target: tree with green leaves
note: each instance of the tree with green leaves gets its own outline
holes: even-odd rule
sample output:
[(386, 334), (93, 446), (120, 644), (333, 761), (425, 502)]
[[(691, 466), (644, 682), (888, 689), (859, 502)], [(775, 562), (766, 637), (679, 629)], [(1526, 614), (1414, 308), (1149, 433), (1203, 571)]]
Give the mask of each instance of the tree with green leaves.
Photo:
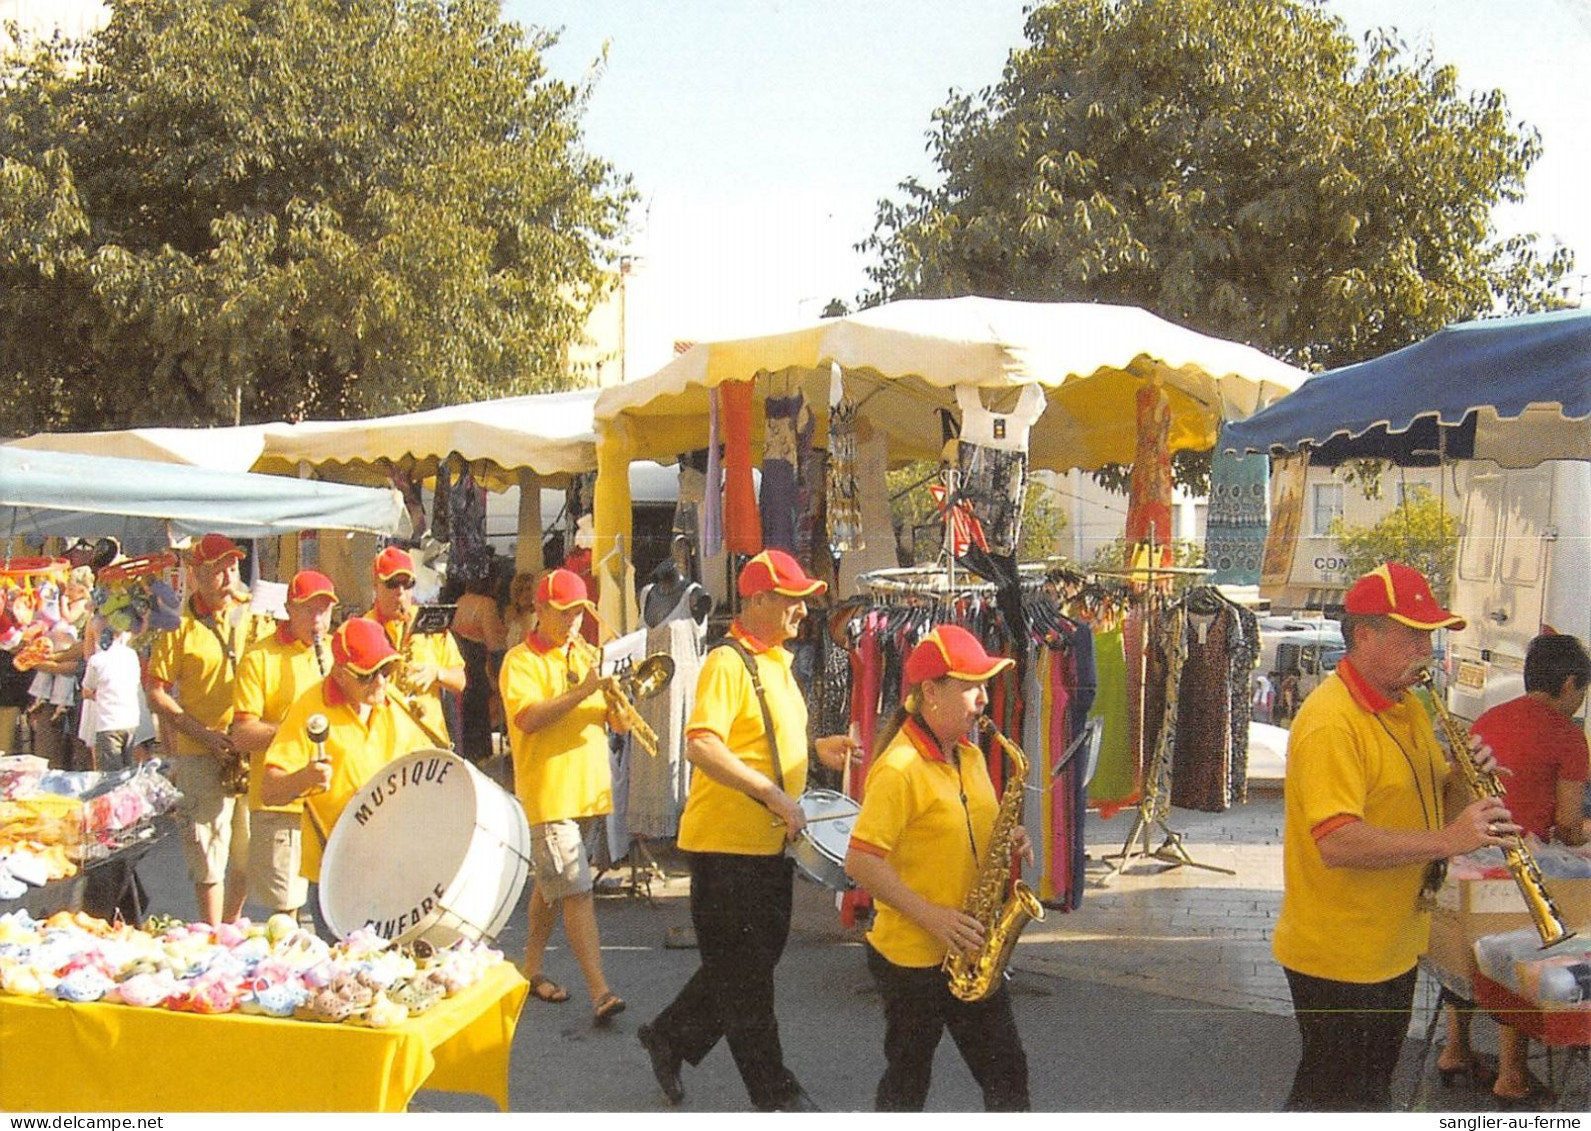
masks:
[(1340, 546), (1346, 565), (1342, 572), (1351, 577), (1363, 576), (1387, 561), (1397, 561), (1417, 569), (1426, 576), (1438, 601), (1445, 605), (1449, 598), (1459, 539), (1459, 525), (1456, 516), (1426, 486), (1413, 487), (1398, 504), (1378, 521), (1368, 526), (1347, 523), (1340, 517), (1334, 519), (1327, 530)]
[(974, 294), (1030, 300), (1134, 304), (1191, 328), (1250, 344), (1303, 366), (1331, 368), (1398, 349), (1446, 325), (1505, 307), (1515, 312), (1548, 307), (1573, 258), (1564, 248), (1543, 253), (1529, 237), (1501, 238), (1491, 219), (1494, 205), (1522, 198), (1525, 175), (1542, 150), (1535, 130), (1512, 120), (1502, 91), (1466, 92), (1455, 69), (1404, 47), (1392, 32), (1371, 34), (1362, 54), (1339, 20), (1305, 0), (1055, 0), (1035, 6), (999, 82), (975, 95), (955, 94), (936, 114), (929, 142), (940, 183), (903, 182), (901, 199), (880, 202), (874, 233), (860, 247), (876, 254), (869, 304), (892, 298)]
[(632, 193), (626, 178), (581, 147), (580, 119), (590, 87), (551, 80), (542, 59), (554, 36), (501, 22), (497, 0), (114, 0), (109, 26), (85, 41), (25, 41), (11, 52), (0, 75), (0, 375), (10, 391), (7, 431), (231, 422), (237, 405), (244, 420), (360, 417), (563, 386), (566, 354), (601, 291)]

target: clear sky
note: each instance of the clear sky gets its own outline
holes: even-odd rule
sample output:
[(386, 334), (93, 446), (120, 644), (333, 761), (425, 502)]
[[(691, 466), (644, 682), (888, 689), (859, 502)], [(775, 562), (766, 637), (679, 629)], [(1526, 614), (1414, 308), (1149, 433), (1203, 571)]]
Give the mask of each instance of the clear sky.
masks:
[[(564, 31), (548, 62), (556, 76), (577, 80), (608, 43), (608, 56), (584, 120), (587, 147), (633, 175), (641, 196), (630, 250), (641, 259), (627, 296), (633, 375), (663, 362), (671, 340), (730, 336), (816, 316), (831, 296), (851, 300), (865, 284), (864, 257), (851, 248), (872, 230), (875, 204), (906, 175), (932, 176), (923, 138), (952, 87), (972, 92), (997, 80), (1008, 52), (1023, 42), (1023, 0), (504, 0), (505, 18)], [(1372, 26), (1395, 26), (1412, 48), (1429, 47), (1439, 61), (1457, 64), (1464, 89), (1503, 88), (1513, 114), (1539, 129), (1546, 150), (1529, 177), (1527, 203), (1497, 216), (1505, 231), (1536, 231), (1576, 249), (1580, 272), (1591, 272), (1591, 215), (1586, 188), (1591, 170), (1591, 0), (1330, 0), (1356, 37)]]

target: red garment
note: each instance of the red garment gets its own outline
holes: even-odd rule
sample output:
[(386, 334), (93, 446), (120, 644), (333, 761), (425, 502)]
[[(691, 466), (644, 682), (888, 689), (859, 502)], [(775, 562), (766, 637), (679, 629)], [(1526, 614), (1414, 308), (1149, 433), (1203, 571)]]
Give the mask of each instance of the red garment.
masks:
[(753, 384), (748, 381), (733, 381), (718, 385), (720, 421), (724, 445), (724, 538), (727, 552), (754, 555), (763, 549), (761, 519), (752, 476), (751, 439), (753, 399)]
[(1171, 509), (1173, 490), (1169, 436), (1171, 417), (1170, 403), (1163, 387), (1147, 381), (1135, 393), (1137, 440), (1136, 452), (1131, 474), (1125, 535), (1130, 555), (1132, 546), (1153, 539), (1157, 545), (1166, 546), (1172, 541)]
[(1550, 837), (1554, 824), (1557, 781), (1584, 782), (1588, 777), (1588, 745), (1584, 732), (1546, 704), (1528, 694), (1486, 710), (1474, 723), (1472, 730), (1482, 736), (1492, 748), (1498, 763), (1513, 773), (1499, 775), (1505, 790), (1505, 801), (1515, 822), (1544, 841)]
[[(591, 549), (579, 547), (568, 553), (561, 567), (579, 576), (585, 584), (587, 592), (595, 602), (599, 594), (599, 584), (593, 573)], [(599, 626), (595, 616), (587, 615), (581, 620), (580, 635), (590, 644), (595, 645), (599, 644)]]

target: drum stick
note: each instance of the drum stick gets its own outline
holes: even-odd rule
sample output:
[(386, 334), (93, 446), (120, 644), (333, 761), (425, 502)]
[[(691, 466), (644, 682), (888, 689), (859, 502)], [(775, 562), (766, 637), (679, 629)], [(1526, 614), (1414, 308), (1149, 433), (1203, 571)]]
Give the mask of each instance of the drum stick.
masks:
[[(856, 816), (856, 812), (848, 809), (841, 809), (807, 817), (805, 823), (809, 825), (816, 823)], [(771, 823), (775, 826), (784, 825), (784, 821), (776, 819)]]
[[(329, 721), (324, 714), (315, 713), (306, 722), (306, 734), (315, 747), (315, 755), (313, 760), (316, 764), (329, 762), (325, 749), (325, 741), (329, 732)], [(307, 792), (313, 794), (325, 792), (325, 787), (317, 787)]]

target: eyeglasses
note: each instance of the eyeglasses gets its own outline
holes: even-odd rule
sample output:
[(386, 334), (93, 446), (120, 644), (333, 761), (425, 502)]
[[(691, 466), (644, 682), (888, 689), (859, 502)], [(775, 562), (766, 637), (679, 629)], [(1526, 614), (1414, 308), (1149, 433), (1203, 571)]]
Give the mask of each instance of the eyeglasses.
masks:
[(390, 666), (384, 666), (369, 674), (361, 674), (350, 670), (349, 674), (353, 681), (361, 685), (369, 685), (379, 678), (391, 678)]
[(405, 590), (415, 588), (415, 582), (412, 578), (402, 577), (394, 577), (382, 581), (382, 585), (386, 588), (392, 590)]

